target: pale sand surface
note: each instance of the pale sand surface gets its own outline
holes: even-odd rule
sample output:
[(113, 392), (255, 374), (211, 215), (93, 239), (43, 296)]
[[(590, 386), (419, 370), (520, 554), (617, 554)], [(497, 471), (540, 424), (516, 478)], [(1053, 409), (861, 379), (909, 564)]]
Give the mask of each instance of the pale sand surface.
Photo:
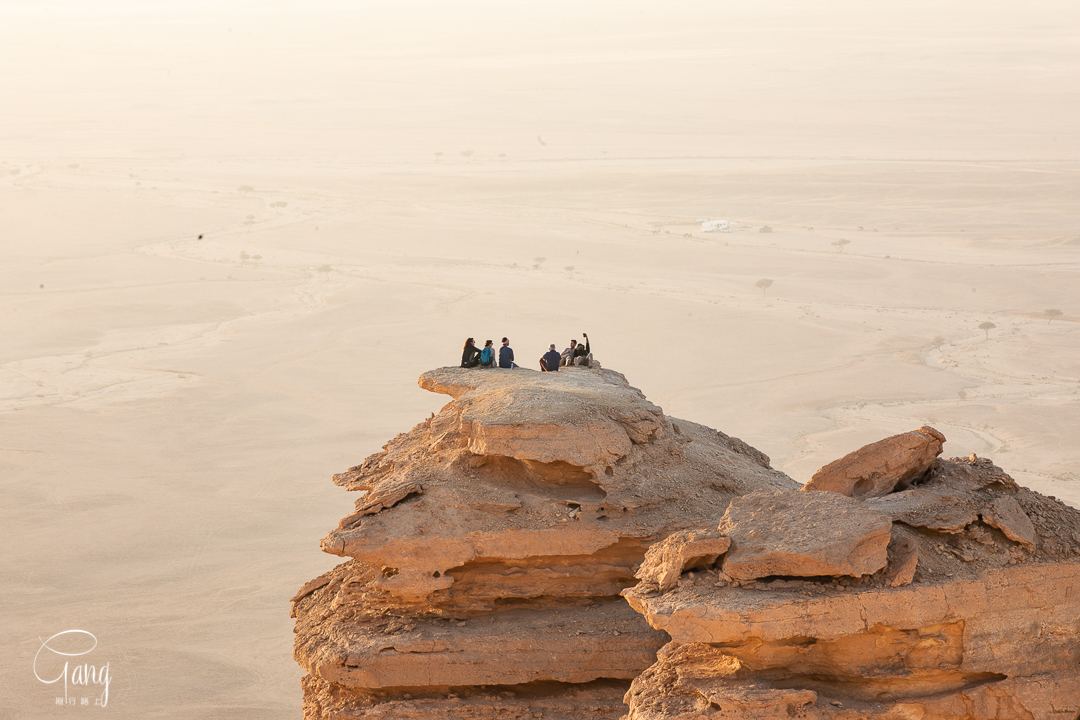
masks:
[[(883, 436), (932, 424), (947, 435), (946, 455), (987, 455), (1023, 483), (1080, 507), (1080, 100), (1080, 14), (1070, 3), (1036, 3), (1019, 12), (972, 3), (946, 9), (907, 3), (869, 12), (863, 4), (831, 3), (816, 10), (780, 3), (724, 10), (688, 4), (661, 13), (651, 5), (537, 6), (512, 13), (499, 4), (419, 3), (389, 7), (287, 9), (104, 5), (96, 9), (12, 3), (0, 10), (0, 61), (23, 70), (0, 75), (7, 112), (0, 133), (0, 528), (0, 718), (55, 717), (96, 710), (54, 707), (55, 689), (35, 681), (30, 665), (43, 637), (74, 627), (94, 632), (100, 643), (89, 662), (111, 662), (110, 717), (298, 718), (300, 697), (287, 600), (302, 583), (336, 564), (317, 544), (353, 501), (329, 480), (444, 404), (414, 385), (421, 371), (458, 362), (462, 340), (510, 337), (520, 362), (531, 369), (546, 346), (588, 332), (603, 365), (622, 372), (668, 413), (740, 436), (801, 482), (829, 460)], [(699, 216), (739, 220), (733, 233), (701, 233)]]

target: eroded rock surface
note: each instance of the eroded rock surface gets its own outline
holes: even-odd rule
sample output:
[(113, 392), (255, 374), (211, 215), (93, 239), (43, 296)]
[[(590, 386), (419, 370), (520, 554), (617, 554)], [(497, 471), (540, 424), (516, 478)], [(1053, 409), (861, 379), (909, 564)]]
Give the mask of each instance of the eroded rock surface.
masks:
[[(731, 499), (758, 490), (795, 490), (797, 483), (769, 466), (768, 458), (739, 440), (694, 423), (671, 419), (614, 371), (574, 367), (557, 373), (447, 368), (423, 374), (420, 386), (453, 399), (437, 414), (386, 444), (383, 450), (333, 480), (342, 487), (365, 493), (322, 543), (324, 551), (350, 559), (302, 588), (293, 600), (296, 625), (295, 659), (308, 674), (303, 683), (305, 718), (619, 718), (625, 710), (621, 700), (632, 679), (651, 665), (668, 635), (652, 627), (620, 597), (654, 542), (721, 518)], [(710, 565), (729, 543), (712, 529), (669, 548), (658, 581), (702, 563)]]
[(892, 523), (886, 515), (856, 500), (834, 493), (802, 493), (796, 490), (760, 491), (733, 500), (719, 524), (719, 532), (733, 543), (723, 559), (723, 571), (730, 577), (741, 580), (752, 580), (769, 576), (869, 575), (885, 567)]
[(729, 538), (721, 536), (718, 532), (702, 531), (680, 531), (649, 548), (635, 577), (644, 582), (654, 584), (659, 591), (666, 591), (674, 587), (682, 573), (691, 569), (710, 566), (727, 551), (731, 543)]
[[(859, 502), (830, 492), (772, 492), (774, 519), (762, 492), (732, 501), (720, 531), (733, 542), (713, 568), (683, 575), (666, 594), (647, 581), (623, 592), (632, 606), (672, 638), (650, 669), (637, 678), (626, 696), (630, 720), (780, 719), (981, 720), (1076, 720), (1080, 710), (1080, 512), (1019, 486), (988, 460), (946, 460), (911, 488)], [(760, 528), (762, 542), (800, 512), (790, 496), (812, 497), (825, 495), (864, 505), (866, 512), (887, 518), (887, 563), (860, 578), (834, 572), (830, 578), (762, 577), (749, 583), (732, 576), (729, 557), (740, 547), (739, 537)], [(739, 516), (739, 508), (752, 502), (756, 511)]]
[(1036, 540), (1036, 534), (1035, 529), (1028, 516), (1013, 498), (1006, 496), (1002, 496), (994, 499), (991, 503), (980, 511), (980, 517), (988, 524), (1000, 530), (1010, 539), (1029, 546), (1034, 544)]

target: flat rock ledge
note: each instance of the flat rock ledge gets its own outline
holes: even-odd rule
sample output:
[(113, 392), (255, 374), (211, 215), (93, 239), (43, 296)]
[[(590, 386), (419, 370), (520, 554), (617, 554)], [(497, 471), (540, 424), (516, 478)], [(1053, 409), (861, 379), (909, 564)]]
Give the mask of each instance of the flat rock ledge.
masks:
[[(658, 584), (658, 567), (639, 568), (639, 584), (623, 593), (633, 608), (672, 639), (658, 653), (656, 662), (634, 680), (625, 700), (630, 710), (625, 720), (785, 720), (794, 717), (810, 720), (1077, 720), (1080, 707), (1080, 512), (1022, 487), (986, 459), (936, 461), (908, 488), (859, 500), (831, 492), (760, 491), (733, 500), (716, 531), (706, 525), (695, 532), (702, 537), (730, 539), (730, 548), (707, 567), (700, 564)], [(872, 562), (845, 567), (841, 556), (847, 547), (855, 559), (874, 557)], [(830, 496), (838, 511), (828, 511), (815, 497)], [(645, 559), (658, 566), (663, 558), (656, 552)], [(873, 537), (872, 552), (865, 552), (867, 538)]]
[[(733, 499), (757, 491), (796, 491), (799, 484), (769, 466), (768, 457), (741, 441), (697, 424), (668, 417), (615, 371), (573, 367), (555, 373), (449, 368), (424, 373), (419, 386), (452, 398), (444, 408), (333, 481), (361, 497), (322, 542), (323, 550), (348, 560), (304, 585), (293, 598), (294, 657), (304, 671), (304, 718), (371, 718), (617, 720), (627, 711), (622, 700), (632, 681), (652, 664), (669, 635), (651, 626), (620, 597), (655, 542), (717, 521)], [(714, 533), (704, 556), (668, 547), (675, 581), (688, 566), (711, 565), (728, 546)]]

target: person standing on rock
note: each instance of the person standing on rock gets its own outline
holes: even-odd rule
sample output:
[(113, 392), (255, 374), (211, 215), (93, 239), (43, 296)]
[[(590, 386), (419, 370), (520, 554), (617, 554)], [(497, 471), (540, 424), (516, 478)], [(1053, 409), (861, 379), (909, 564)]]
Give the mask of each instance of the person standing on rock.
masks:
[(555, 344), (551, 344), (548, 351), (540, 358), (540, 367), (543, 372), (557, 372), (559, 369), (561, 356), (557, 350)]
[(502, 339), (502, 346), (499, 350), (499, 367), (507, 369), (515, 367), (514, 358), (514, 353), (511, 347), (510, 349), (508, 338), (504, 337)]
[(461, 364), (461, 368), (468, 368), (477, 367), (480, 363), (479, 355), (481, 350), (475, 347), (474, 338), (471, 337), (466, 340), (463, 348), (463, 352)]

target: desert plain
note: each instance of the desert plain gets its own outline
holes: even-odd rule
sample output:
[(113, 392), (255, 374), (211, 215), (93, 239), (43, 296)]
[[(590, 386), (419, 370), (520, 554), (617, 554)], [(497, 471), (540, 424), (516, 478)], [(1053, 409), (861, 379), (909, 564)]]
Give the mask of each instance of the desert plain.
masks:
[[(321, 3), (5, 3), (0, 6), (0, 281), (0, 719), (100, 713), (115, 717), (298, 718), (301, 671), (292, 660), (288, 599), (303, 582), (337, 564), (317, 544), (354, 499), (329, 480), (445, 404), (415, 385), (422, 371), (459, 362), (462, 342), (508, 337), (526, 373), (547, 347), (589, 333), (596, 359), (625, 376), (666, 412), (740, 436), (798, 481), (862, 444), (929, 423), (946, 435), (945, 456), (988, 456), (1022, 484), (1080, 507), (1080, 11), (1073, 3), (853, 3), (545, 3), (516, 7), (491, 2)], [(110, 665), (107, 708), (56, 706), (57, 688), (33, 676), (43, 639), (76, 627), (99, 642), (87, 662)], [(703, 218), (735, 221), (730, 232), (702, 232)], [(69, 686), (70, 698), (98, 695)]]

